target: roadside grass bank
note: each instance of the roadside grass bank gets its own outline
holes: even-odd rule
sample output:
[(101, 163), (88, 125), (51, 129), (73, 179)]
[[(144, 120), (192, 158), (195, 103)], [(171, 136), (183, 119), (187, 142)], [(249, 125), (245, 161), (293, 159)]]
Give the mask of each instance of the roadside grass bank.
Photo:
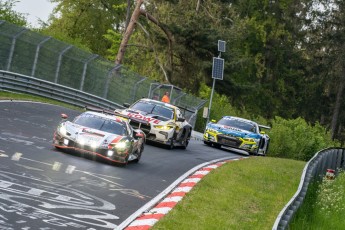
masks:
[(55, 100), (37, 96), (34, 96), (29, 94), (15, 93), (3, 91), (0, 91), (0, 100), (22, 100), (39, 102), (62, 106), (66, 108), (69, 108), (75, 110), (81, 111), (84, 109), (82, 108), (65, 103)]
[(304, 201), (289, 225), (290, 229), (301, 229), (305, 230), (324, 229), (344, 229), (345, 223), (344, 217), (345, 211), (345, 173), (341, 172), (334, 180), (327, 180), (326, 178), (321, 182), (315, 182), (310, 185)]
[(306, 162), (293, 160), (267, 157), (252, 157), (241, 161), (235, 161), (226, 164), (212, 171), (199, 182), (193, 188), (173, 209), (152, 227), (152, 229), (196, 229), (200, 230), (205, 229), (227, 229), (249, 229), (272, 229), (274, 223), (279, 213), (296, 192), (298, 187), (304, 166)]

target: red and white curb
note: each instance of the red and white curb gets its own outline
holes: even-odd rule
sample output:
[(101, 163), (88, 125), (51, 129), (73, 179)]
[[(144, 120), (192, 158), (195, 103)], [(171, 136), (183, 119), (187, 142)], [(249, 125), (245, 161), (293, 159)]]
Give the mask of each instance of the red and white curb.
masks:
[[(132, 221), (127, 221), (126, 225), (126, 221), (120, 225), (117, 229), (134, 230), (148, 230), (165, 215), (174, 208), (177, 203), (182, 200), (185, 195), (192, 190), (193, 187), (205, 176), (210, 172), (224, 164), (229, 162), (243, 159), (248, 157), (242, 157), (244, 158), (228, 159), (224, 160), (213, 163), (209, 162), (206, 166), (203, 163), (196, 172), (195, 169), (191, 174), (192, 169), (182, 176), (183, 180), (176, 180), (181, 182), (177, 186), (173, 184), (169, 186), (170, 190), (168, 193), (164, 191), (156, 197), (162, 197), (160, 203), (159, 201), (154, 204), (146, 204), (149, 206), (154, 207), (146, 211), (142, 212)], [(190, 173), (187, 175), (185, 174)]]

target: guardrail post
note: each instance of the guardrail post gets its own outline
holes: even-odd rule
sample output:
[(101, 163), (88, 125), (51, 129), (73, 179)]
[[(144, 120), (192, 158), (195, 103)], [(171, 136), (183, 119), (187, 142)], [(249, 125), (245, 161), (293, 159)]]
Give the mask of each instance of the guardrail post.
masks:
[(41, 45), (50, 39), (52, 38), (50, 36), (46, 38), (40, 42), (37, 46), (35, 56), (34, 62), (31, 75), (32, 77), (36, 77), (33, 75), (35, 75), (36, 67), (39, 53)]
[(15, 46), (17, 38), (23, 33), (28, 30), (25, 28), (22, 29), (22, 30), (13, 37), (11, 46), (10, 51), (7, 67), (7, 69), (5, 70), (9, 71), (10, 69), (13, 56)]
[(56, 72), (55, 76), (54, 83), (57, 83), (58, 82), (58, 78), (59, 76), (60, 70), (62, 59), (63, 54), (73, 47), (72, 45), (71, 45), (67, 47), (63, 50), (61, 52), (58, 58), (58, 60)]
[(97, 58), (100, 55), (92, 55), (84, 64), (82, 76), (80, 87), (80, 90), (83, 91), (83, 88), (86, 74), (87, 66), (89, 62)]

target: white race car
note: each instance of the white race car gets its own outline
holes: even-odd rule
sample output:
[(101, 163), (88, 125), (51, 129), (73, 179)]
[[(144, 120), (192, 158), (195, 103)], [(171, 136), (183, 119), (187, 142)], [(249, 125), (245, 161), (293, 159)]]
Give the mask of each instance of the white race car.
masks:
[(175, 146), (179, 146), (185, 149), (189, 143), (192, 131), (192, 127), (186, 120), (181, 110), (176, 106), (166, 103), (150, 99), (140, 99), (126, 109), (120, 110), (115, 110), (115, 114), (120, 114), (129, 118), (130, 120), (130, 124), (133, 128), (142, 130), (146, 135), (146, 140), (149, 141), (161, 143), (167, 145), (171, 150)]

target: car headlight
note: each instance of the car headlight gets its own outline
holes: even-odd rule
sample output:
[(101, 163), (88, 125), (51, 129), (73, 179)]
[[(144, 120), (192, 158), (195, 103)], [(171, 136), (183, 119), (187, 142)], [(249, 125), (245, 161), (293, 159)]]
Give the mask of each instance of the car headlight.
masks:
[(165, 130), (170, 130), (174, 128), (174, 126), (168, 125), (155, 125), (154, 127), (158, 129)]
[(129, 142), (127, 141), (122, 141), (120, 142), (119, 142), (115, 144), (115, 148), (118, 150), (124, 150), (124, 149), (128, 148), (129, 144)]
[(64, 135), (66, 135), (67, 131), (65, 126), (63, 125), (61, 125), (59, 129), (59, 132)]
[(211, 128), (206, 128), (206, 131), (209, 132), (216, 133), (217, 131)]

